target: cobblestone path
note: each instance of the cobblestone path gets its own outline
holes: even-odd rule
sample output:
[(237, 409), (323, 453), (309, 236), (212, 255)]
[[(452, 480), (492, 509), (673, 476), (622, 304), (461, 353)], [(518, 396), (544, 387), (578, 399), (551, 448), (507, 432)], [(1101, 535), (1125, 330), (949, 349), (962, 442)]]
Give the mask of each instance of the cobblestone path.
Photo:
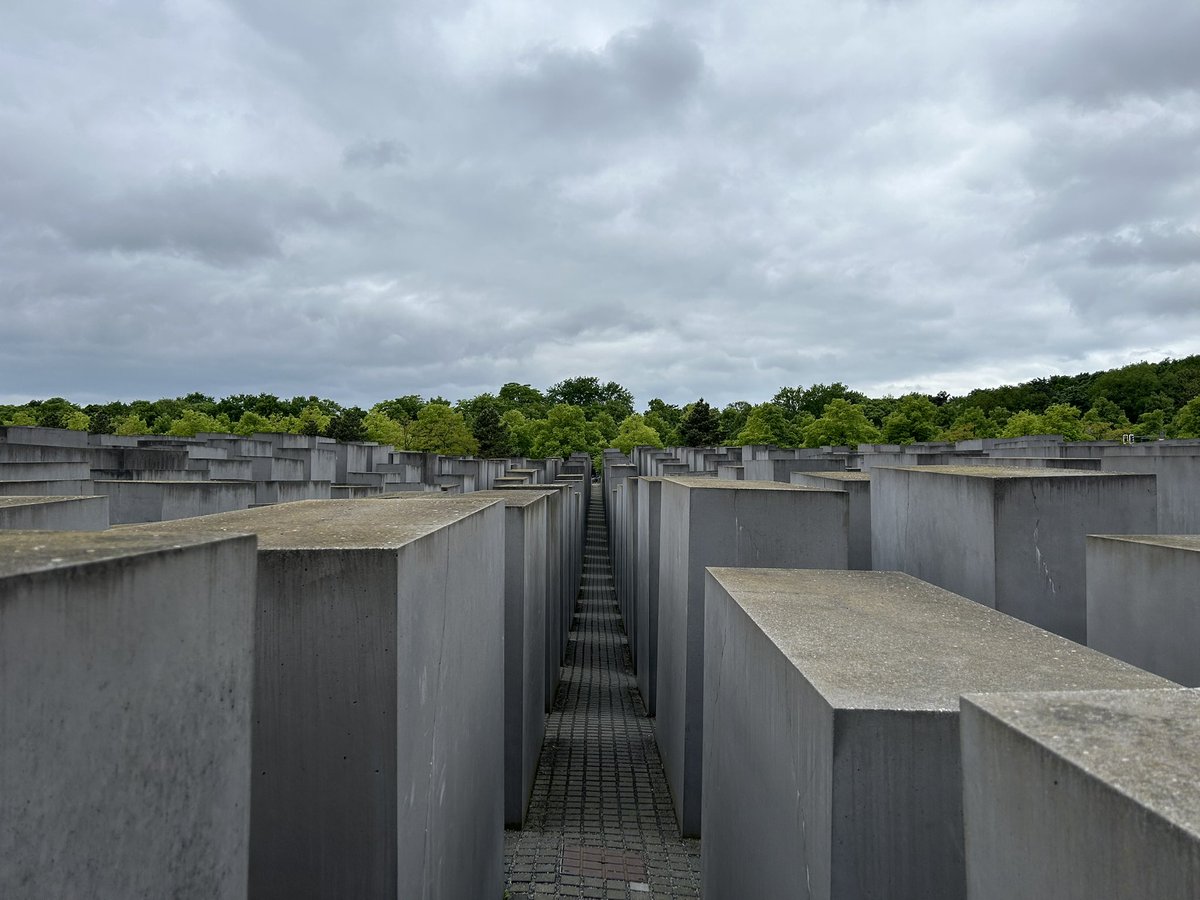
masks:
[(627, 640), (616, 604), (599, 485), (593, 485), (588, 519), (583, 577), (557, 698), (549, 716), (525, 829), (505, 831), (505, 875), (509, 898), (603, 898), (607, 900), (670, 900), (699, 897), (699, 841), (680, 839), (653, 731), (634, 679)]

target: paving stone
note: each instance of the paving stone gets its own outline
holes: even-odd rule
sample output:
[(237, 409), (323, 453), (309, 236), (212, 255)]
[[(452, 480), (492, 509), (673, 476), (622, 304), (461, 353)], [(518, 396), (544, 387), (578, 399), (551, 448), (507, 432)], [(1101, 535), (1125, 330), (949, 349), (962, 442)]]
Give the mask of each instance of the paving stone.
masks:
[(600, 486), (593, 484), (582, 582), (556, 699), (549, 717), (525, 827), (505, 833), (506, 885), (510, 898), (592, 898), (596, 900), (673, 900), (700, 895), (700, 841), (680, 838), (653, 730), (632, 672), (630, 651), (613, 588)]

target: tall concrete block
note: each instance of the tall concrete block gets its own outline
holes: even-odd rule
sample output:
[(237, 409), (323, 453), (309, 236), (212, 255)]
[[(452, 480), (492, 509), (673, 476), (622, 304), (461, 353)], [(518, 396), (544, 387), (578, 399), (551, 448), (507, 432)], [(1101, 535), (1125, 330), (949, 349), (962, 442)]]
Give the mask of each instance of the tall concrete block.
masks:
[(876, 570), (900, 570), (1081, 643), (1087, 642), (1085, 537), (1089, 533), (1153, 533), (1158, 520), (1154, 476), (972, 466), (927, 466), (906, 468), (872, 468), (871, 472), (872, 562)]
[[(1168, 687), (1167, 681), (901, 573), (725, 568), (708, 570), (706, 608), (702, 895), (708, 899), (807, 896), (824, 900), (959, 900), (966, 896), (958, 710), (960, 694), (973, 691)], [(1051, 896), (1008, 890), (1007, 897)]]
[(962, 756), (968, 892), (971, 900), (1006, 900), (1013, 897), (1053, 900), (1138, 900), (1200, 897), (1200, 755), (1200, 693), (1182, 690), (973, 695), (962, 698)]
[(259, 539), (258, 598), (254, 628), (256, 662), (250, 872), (252, 898), (390, 897), (483, 897), (492, 894), (503, 877), (502, 838), (504, 815), (504, 504), (462, 495), (413, 501), (308, 501), (162, 524), (160, 529), (254, 533)]
[(1145, 448), (1107, 447), (1100, 463), (1104, 472), (1151, 473), (1156, 477), (1158, 488), (1158, 523), (1152, 532), (1164, 534), (1200, 534), (1200, 446), (1160, 446), (1153, 444)]
[[(519, 827), (524, 823), (545, 731), (546, 622), (548, 561), (547, 555), (550, 502), (556, 491), (495, 490), (472, 494), (474, 499), (499, 499), (505, 504), (505, 593), (504, 662), (505, 825)], [(418, 499), (424, 500), (437, 495), (419, 495)]]
[(772, 482), (723, 481), (703, 478), (667, 478), (662, 481), (660, 508), (660, 557), (656, 707), (655, 731), (682, 835), (699, 836), (701, 827), (702, 751), (704, 700), (704, 569), (708, 566), (807, 566), (845, 569), (847, 558), (847, 494), (788, 486)]
[(1192, 688), (1200, 684), (1200, 535), (1092, 535), (1087, 537), (1087, 625), (1089, 646)]
[(82, 496), (78, 497), (0, 497), (0, 530), (100, 531), (109, 527), (108, 499), (104, 496)]
[(636, 633), (638, 666), (636, 672), (636, 680), (649, 716), (656, 716), (658, 640), (658, 587), (660, 571), (660, 541), (661, 479), (643, 476), (637, 479), (638, 499), (636, 533), (637, 542)]
[(0, 535), (0, 865), (0, 897), (105, 897), (246, 898), (249, 845), (253, 615), (256, 559), (253, 537), (178, 537), (112, 532), (7, 532)]
[(503, 492), (530, 492), (547, 497), (546, 582), (545, 638), (543, 642), (545, 650), (544, 675), (544, 712), (550, 712), (560, 679), (561, 663), (565, 647), (560, 646), (561, 622), (569, 577), (565, 567), (567, 545), (578, 537), (573, 530), (573, 523), (567, 519), (567, 512), (571, 499), (570, 488), (563, 484), (517, 485), (496, 489)]
[(848, 493), (848, 569), (872, 571), (871, 552), (870, 474), (865, 472), (836, 471), (824, 472), (791, 472), (791, 484), (830, 490), (842, 490)]

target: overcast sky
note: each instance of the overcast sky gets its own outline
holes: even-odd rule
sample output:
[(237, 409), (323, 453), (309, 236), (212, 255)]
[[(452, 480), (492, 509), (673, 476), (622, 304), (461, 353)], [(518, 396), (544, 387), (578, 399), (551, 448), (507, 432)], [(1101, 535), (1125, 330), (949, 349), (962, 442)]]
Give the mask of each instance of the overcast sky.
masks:
[(460, 399), (514, 380), (542, 388), (574, 374), (621, 381), (638, 400), (765, 401), (781, 386), (840, 380), (869, 394), (951, 391), (1200, 353), (1200, 4), (1193, 0), (788, 0), (784, 2), (468, 0), (11, 0), (0, 5), (0, 403), (61, 395), (80, 402), (210, 393), (318, 394), (361, 406), (409, 392)]

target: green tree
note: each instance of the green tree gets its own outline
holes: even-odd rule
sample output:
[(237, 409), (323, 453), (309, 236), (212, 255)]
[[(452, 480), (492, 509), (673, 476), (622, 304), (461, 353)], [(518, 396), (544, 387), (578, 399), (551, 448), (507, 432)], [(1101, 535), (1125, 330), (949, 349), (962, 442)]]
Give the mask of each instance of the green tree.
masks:
[(1010, 416), (1000, 434), (1004, 438), (1012, 438), (1036, 435), (1042, 435), (1050, 433), (1042, 417), (1026, 408)]
[(517, 409), (510, 409), (501, 416), (502, 421), (508, 432), (512, 448), (512, 455), (528, 457), (532, 455), (534, 435), (533, 425), (524, 413)]
[(682, 446), (693, 447), (716, 446), (720, 440), (720, 416), (702, 397), (700, 399), (686, 408), (678, 429), (678, 437)]
[(376, 411), (388, 416), (395, 421), (403, 424), (415, 420), (421, 409), (425, 406), (425, 402), (420, 396), (411, 394), (378, 403), (372, 407), (372, 411)]
[(958, 441), (983, 438), (991, 438), (997, 436), (998, 430), (995, 424), (980, 407), (971, 406), (966, 408), (954, 419), (952, 424), (940, 435), (940, 439), (946, 441)]
[(780, 447), (794, 447), (801, 446), (803, 442), (802, 430), (795, 427), (780, 406), (773, 402), (754, 405), (749, 412), (745, 425), (735, 438), (738, 445), (772, 445)]
[(1046, 433), (1061, 435), (1065, 441), (1078, 441), (1088, 439), (1088, 434), (1081, 421), (1081, 411), (1073, 405), (1060, 403), (1050, 405), (1042, 415), (1043, 427), (1047, 429)]
[(720, 442), (726, 445), (737, 445), (737, 435), (745, 428), (753, 405), (745, 401), (735, 401), (725, 406), (720, 413)]
[(613, 443), (615, 447), (628, 456), (636, 446), (644, 446), (661, 448), (663, 444), (657, 432), (645, 422), (645, 418), (641, 415), (634, 413), (625, 418), (621, 423)]
[(317, 436), (325, 434), (332, 420), (333, 416), (325, 411), (319, 403), (310, 403), (302, 408), (298, 417), (297, 433), (312, 436)]
[(1088, 440), (1120, 440), (1122, 436), (1132, 431), (1132, 426), (1122, 409), (1116, 404), (1104, 397), (1098, 397), (1080, 421)]
[(894, 410), (884, 420), (882, 428), (883, 441), (897, 445), (931, 441), (936, 437), (939, 429), (936, 423), (937, 407), (928, 397), (920, 394), (913, 393), (901, 397)]
[(116, 420), (113, 434), (121, 436), (128, 436), (143, 435), (151, 433), (149, 425), (144, 418), (131, 413), (123, 416)]
[[(678, 429), (683, 417), (683, 412), (679, 407), (665, 402), (658, 398), (652, 398), (647, 405), (647, 411), (644, 416), (645, 423), (658, 433), (665, 446), (676, 446), (680, 444)], [(747, 403), (747, 412), (749, 407)]]
[(481, 407), (472, 424), (472, 430), (479, 447), (479, 455), (484, 458), (500, 458), (514, 456), (514, 449), (509, 430), (495, 404), (489, 404)]
[(844, 399), (853, 404), (860, 404), (868, 399), (865, 395), (849, 389), (842, 382), (835, 382), (829, 385), (817, 383), (806, 389), (801, 387), (790, 388), (785, 386), (778, 391), (771, 401), (782, 408), (790, 419), (795, 420), (802, 413), (806, 413), (814, 418), (824, 415), (824, 411), (829, 402), (835, 399)]
[(1171, 423), (1172, 432), (1174, 437), (1187, 439), (1194, 438), (1200, 438), (1200, 396), (1196, 396), (1181, 407)]
[(351, 407), (345, 409), (333, 416), (324, 435), (338, 441), (347, 442), (363, 441), (367, 439), (364, 422), (366, 415), (366, 411), (358, 407)]
[(68, 416), (65, 426), (67, 429), (79, 431), (89, 431), (91, 424), (90, 418), (86, 413), (81, 410), (76, 410)]
[(172, 421), (166, 433), (173, 436), (182, 436), (191, 437), (201, 432), (213, 432), (218, 433), (228, 431), (229, 425), (228, 420), (219, 420), (209, 415), (194, 409), (184, 409), (179, 417)]
[(566, 379), (550, 387), (546, 392), (546, 398), (550, 403), (577, 406), (583, 409), (586, 418), (594, 420), (599, 413), (607, 412), (615, 422), (620, 421), (633, 413), (634, 406), (632, 394), (621, 385), (613, 381), (601, 384), (598, 378), (591, 376), (581, 376)]
[(405, 426), (379, 409), (378, 405), (366, 413), (363, 422), (363, 427), (367, 440), (381, 444), (391, 446), (399, 450), (409, 449), (407, 445), (407, 435)]
[(1134, 427), (1134, 433), (1142, 437), (1153, 439), (1157, 439), (1164, 435), (1166, 424), (1166, 413), (1161, 408), (1140, 414), (1137, 423)]
[(1153, 408), (1161, 408), (1161, 399), (1156, 407), (1151, 398), (1163, 392), (1163, 386), (1153, 365), (1144, 361), (1102, 373), (1092, 381), (1091, 394), (1092, 402), (1101, 397), (1107, 398), (1119, 405), (1129, 419), (1133, 420)]
[(408, 429), (410, 449), (452, 455), (472, 455), (478, 451), (478, 444), (468, 428), (462, 415), (447, 405), (431, 402), (421, 409), (416, 419)]
[(530, 385), (510, 382), (502, 386), (498, 393), (502, 414), (511, 410), (519, 410), (526, 419), (537, 419), (545, 416), (549, 406), (543, 393)]
[(557, 404), (550, 409), (545, 419), (529, 421), (532, 434), (531, 455), (538, 458), (555, 457), (568, 458), (573, 452), (586, 452), (594, 458), (600, 453), (601, 436), (595, 425), (587, 420), (581, 408), (566, 404)]
[(825, 406), (821, 417), (813, 421), (803, 432), (804, 446), (809, 447), (834, 446), (853, 446), (863, 443), (873, 443), (879, 441), (879, 432), (867, 417), (861, 404), (853, 404), (842, 398), (835, 398)]
[(38, 420), (34, 413), (28, 408), (19, 408), (14, 411), (8, 419), (7, 424), (14, 426), (25, 426), (32, 427), (38, 425)]

